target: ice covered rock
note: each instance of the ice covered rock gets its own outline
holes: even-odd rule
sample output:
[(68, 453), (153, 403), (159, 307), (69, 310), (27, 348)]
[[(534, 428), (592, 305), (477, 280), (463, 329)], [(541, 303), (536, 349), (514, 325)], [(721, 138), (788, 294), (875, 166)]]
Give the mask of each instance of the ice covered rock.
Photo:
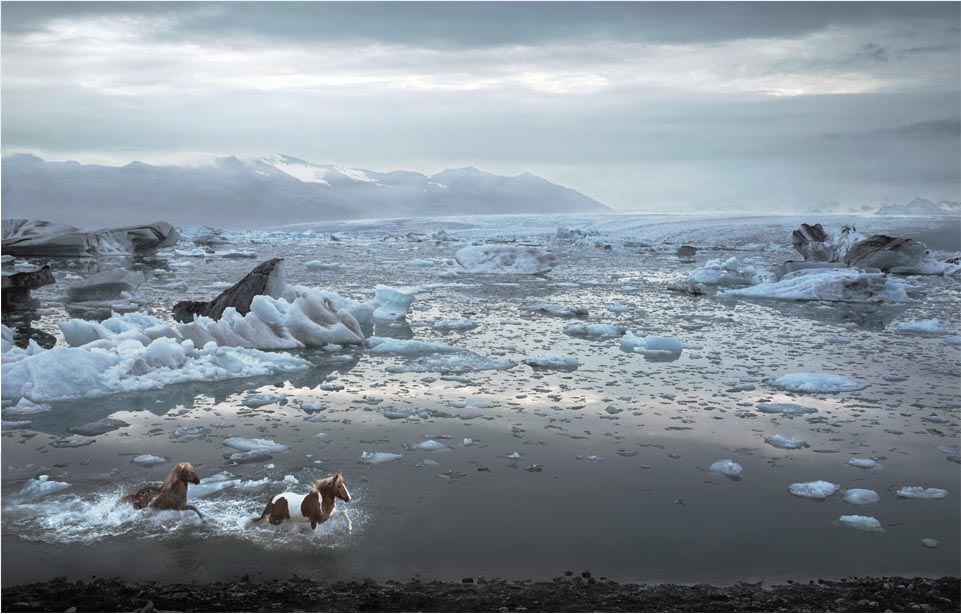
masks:
[(907, 293), (911, 286), (881, 273), (869, 273), (853, 269), (827, 268), (820, 268), (803, 269), (787, 274), (778, 281), (767, 281), (751, 287), (722, 290), (718, 293), (718, 297), (725, 297), (804, 301), (873, 302), (907, 302), (911, 300)]
[(756, 404), (758, 411), (765, 413), (780, 414), (789, 417), (811, 413), (816, 413), (819, 411), (815, 408), (793, 403), (785, 403), (763, 402)]
[(841, 498), (846, 502), (853, 505), (861, 505), (872, 504), (877, 502), (881, 499), (876, 491), (867, 489), (847, 489)]
[(117, 268), (100, 272), (75, 283), (66, 289), (66, 296), (69, 301), (74, 302), (105, 301), (124, 298), (124, 293), (133, 294), (145, 280), (143, 273), (122, 268)]
[(276, 258), (264, 262), (257, 266), (241, 280), (210, 301), (182, 301), (176, 304), (173, 309), (174, 318), (181, 322), (190, 322), (197, 316), (205, 316), (213, 320), (220, 320), (227, 308), (232, 308), (241, 315), (249, 313), (254, 296), (268, 295), (274, 298), (281, 297), (286, 284), (282, 264), (284, 259)]
[(695, 258), (697, 251), (697, 247), (692, 246), (688, 245), (681, 245), (676, 252), (676, 256), (681, 259), (689, 260)]
[(524, 360), (524, 363), (532, 367), (548, 369), (573, 370), (578, 368), (579, 362), (576, 357), (556, 354), (546, 354), (535, 356)]
[(847, 464), (851, 466), (862, 469), (869, 469), (878, 467), (879, 465), (878, 461), (870, 458), (852, 458), (847, 461)]
[(812, 481), (814, 482), (796, 483), (792, 484), (788, 487), (788, 491), (793, 495), (800, 497), (822, 500), (834, 495), (840, 488), (840, 486), (826, 481)]
[(554, 253), (547, 250), (531, 247), (508, 245), (491, 244), (485, 245), (464, 247), (456, 252), (455, 259), (465, 270), (471, 273), (492, 274), (537, 274), (549, 272), (558, 264), (558, 258)]
[(929, 319), (927, 320), (913, 320), (899, 323), (896, 328), (896, 332), (901, 333), (927, 335), (944, 335), (949, 332), (940, 322), (938, 319)]
[(363, 451), (361, 457), (361, 462), (367, 464), (380, 464), (397, 460), (403, 457), (401, 454), (382, 452), (372, 452)]
[(48, 475), (42, 475), (35, 479), (28, 480), (24, 487), (20, 492), (21, 496), (27, 498), (37, 498), (55, 493), (70, 487), (69, 483), (50, 480)]
[(374, 318), (380, 320), (398, 320), (406, 316), (415, 297), (414, 293), (402, 291), (391, 287), (381, 285), (376, 287), (375, 292), (375, 300), (377, 305), (373, 313)]
[(947, 497), (948, 491), (943, 489), (935, 488), (927, 488), (915, 486), (900, 487), (897, 491), (897, 496), (901, 498), (912, 499), (942, 499)]
[(740, 479), (743, 469), (741, 465), (729, 459), (713, 462), (709, 469), (711, 473), (722, 475), (732, 479)]
[(773, 380), (772, 384), (777, 387), (795, 392), (808, 393), (824, 393), (847, 392), (862, 390), (864, 385), (848, 377), (832, 374), (799, 372), (785, 375)]
[(224, 440), (224, 445), (243, 452), (258, 451), (264, 451), (272, 453), (286, 452), (289, 448), (285, 445), (276, 443), (272, 440), (267, 439), (235, 437), (229, 437)]
[(776, 448), (793, 450), (796, 449), (801, 449), (810, 447), (808, 443), (800, 440), (794, 437), (789, 437), (777, 434), (765, 438), (765, 442), (770, 445)]
[(858, 515), (841, 515), (837, 521), (838, 525), (845, 527), (863, 531), (874, 532), (884, 532), (881, 523), (874, 517)]
[(755, 285), (764, 281), (773, 280), (773, 275), (770, 271), (758, 270), (752, 266), (742, 266), (735, 256), (723, 261), (719, 259), (710, 260), (701, 267), (696, 268), (689, 272), (687, 282), (692, 285), (699, 284), (717, 286), (738, 286)]
[(402, 339), (378, 337), (371, 337), (366, 340), (371, 353), (377, 354), (409, 356), (422, 354), (457, 352), (462, 350), (441, 342), (432, 342), (409, 339)]
[(37, 301), (31, 298), (30, 291), (57, 282), (50, 270), (50, 266), (44, 266), (37, 271), (24, 271), (2, 275), (2, 309), (7, 310), (27, 309), (37, 306)]
[(179, 235), (173, 226), (165, 222), (155, 222), (147, 225), (113, 228), (84, 232), (75, 227), (38, 220), (7, 219), (2, 221), (2, 252), (15, 256), (64, 256), (71, 257), (142, 252), (172, 246), (179, 240)]

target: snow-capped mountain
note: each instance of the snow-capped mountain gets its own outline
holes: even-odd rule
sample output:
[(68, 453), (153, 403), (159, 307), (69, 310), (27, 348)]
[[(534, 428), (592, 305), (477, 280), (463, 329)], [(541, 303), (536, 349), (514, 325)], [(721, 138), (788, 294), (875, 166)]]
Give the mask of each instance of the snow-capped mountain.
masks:
[(232, 227), (285, 224), (333, 219), (470, 214), (610, 212), (606, 206), (578, 192), (527, 173), (513, 177), (493, 175), (471, 167), (444, 171), (433, 176), (408, 171), (378, 172), (329, 164), (318, 164), (281, 154), (254, 159), (223, 157), (206, 166), (163, 166), (134, 162), (121, 167), (82, 164), (75, 162), (48, 162), (28, 154), (6, 156), (1, 163), (3, 216), (44, 219), (81, 226), (129, 224), (161, 218), (180, 225), (205, 224)]
[(961, 202), (943, 201), (936, 203), (926, 199), (917, 197), (905, 205), (893, 204), (881, 206), (876, 212), (877, 215), (933, 216), (954, 216), (961, 215)]

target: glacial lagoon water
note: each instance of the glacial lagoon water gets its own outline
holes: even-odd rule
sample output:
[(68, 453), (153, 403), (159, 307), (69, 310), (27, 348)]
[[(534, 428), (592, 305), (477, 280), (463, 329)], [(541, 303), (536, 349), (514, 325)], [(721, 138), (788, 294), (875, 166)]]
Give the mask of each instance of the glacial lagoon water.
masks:
[[(961, 407), (961, 347), (945, 340), (961, 333), (961, 284), (955, 277), (914, 277), (914, 302), (882, 305), (720, 299), (672, 292), (666, 288), (709, 259), (736, 256), (742, 263), (768, 267), (797, 257), (790, 248), (790, 230), (804, 220), (838, 226), (851, 218), (687, 218), (680, 216), (524, 217), (329, 223), (297, 226), (280, 233), (231, 233), (229, 249), (256, 252), (256, 259), (187, 257), (169, 250), (128, 262), (86, 260), (50, 261), (58, 279), (121, 264), (145, 271), (141, 310), (167, 320), (177, 300), (211, 298), (266, 258), (284, 257), (288, 281), (365, 299), (376, 284), (421, 288), (406, 322), (378, 323), (365, 334), (441, 342), (515, 363), (508, 369), (453, 373), (388, 371), (410, 359), (355, 348), (298, 350), (315, 367), (283, 376), (178, 385), (146, 392), (50, 403), (50, 412), (4, 418), (31, 422), (4, 429), (2, 439), (2, 556), (4, 585), (56, 577), (122, 576), (133, 579), (212, 580), (240, 575), (459, 579), (465, 576), (550, 578), (568, 569), (630, 581), (719, 582), (873, 575), (959, 575), (959, 414)], [(302, 526), (249, 526), (271, 494), (299, 488), (336, 471), (344, 474), (351, 492), (352, 533), (336, 518), (312, 534)], [(561, 263), (545, 276), (492, 276), (450, 273), (455, 249), (481, 239), (549, 245)], [(164, 478), (173, 462), (192, 461), (209, 495), (194, 499), (206, 522), (188, 513), (136, 513), (114, 504), (119, 495)], [(570, 324), (612, 324), (643, 335), (675, 337), (693, 348), (668, 358), (625, 352), (616, 338), (564, 334)], [(773, 379), (801, 371), (850, 377), (865, 387), (851, 392), (802, 394), (774, 387)], [(56, 323), (69, 317), (95, 318), (106, 314), (68, 312), (55, 285), (34, 293), (43, 301), (31, 326), (38, 338), (63, 343)], [(944, 238), (943, 225), (925, 219), (854, 218), (861, 231)], [(290, 448), (267, 461), (229, 465), (227, 437), (268, 439)], [(820, 480), (840, 485), (840, 492), (821, 501), (791, 495), (789, 485)], [(521, 309), (532, 302), (587, 307), (588, 316), (560, 317)], [(40, 498), (20, 494), (28, 480), (43, 475), (70, 486)], [(902, 321), (939, 319), (948, 333), (931, 335), (897, 332)], [(523, 361), (542, 354), (575, 357), (577, 369), (535, 368)], [(947, 489), (946, 498), (922, 500), (897, 497), (904, 485)], [(105, 417), (127, 425), (87, 437), (70, 431)], [(554, 244), (556, 226), (587, 229), (593, 233), (576, 244)], [(728, 458), (743, 467), (738, 480), (708, 471), (711, 464)], [(882, 530), (859, 530), (838, 519), (854, 514), (875, 517)], [(849, 489), (874, 490), (879, 501), (855, 506), (841, 497)], [(772, 403), (790, 403), (818, 410), (792, 416), (760, 410)], [(451, 331), (431, 325), (437, 320), (474, 320), (475, 328)], [(806, 447), (784, 449), (765, 442), (775, 434), (805, 442)], [(674, 251), (683, 242), (701, 247), (693, 262), (678, 259)], [(431, 241), (407, 233), (442, 230), (458, 241)], [(255, 393), (276, 395), (278, 400), (250, 408), (243, 400)], [(364, 452), (401, 454), (387, 463), (361, 462)], [(132, 461), (146, 453), (170, 460), (150, 467)], [(874, 459), (875, 467), (853, 467), (851, 458)], [(52, 447), (66, 436), (87, 446)]]

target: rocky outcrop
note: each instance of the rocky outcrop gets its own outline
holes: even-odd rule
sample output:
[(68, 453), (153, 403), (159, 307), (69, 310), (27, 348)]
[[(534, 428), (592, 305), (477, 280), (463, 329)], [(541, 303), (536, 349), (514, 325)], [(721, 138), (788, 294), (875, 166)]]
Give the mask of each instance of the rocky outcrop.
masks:
[(56, 280), (50, 271), (50, 266), (45, 266), (36, 271), (14, 273), (9, 275), (2, 275), (2, 309), (18, 310), (33, 307), (36, 302), (30, 295), (31, 290), (44, 286), (56, 283)]
[(176, 229), (169, 223), (159, 222), (138, 226), (110, 228), (87, 232), (75, 227), (41, 220), (7, 219), (2, 221), (2, 253), (15, 256), (36, 257), (71, 257), (112, 254), (137, 253), (174, 245), (180, 239)]
[(267, 294), (277, 299), (284, 285), (281, 263), (284, 259), (276, 258), (261, 263), (241, 280), (210, 301), (182, 301), (173, 306), (173, 315), (176, 320), (182, 322), (192, 322), (195, 316), (206, 316), (218, 321), (228, 307), (233, 307), (243, 316), (250, 311), (251, 302), (255, 296)]

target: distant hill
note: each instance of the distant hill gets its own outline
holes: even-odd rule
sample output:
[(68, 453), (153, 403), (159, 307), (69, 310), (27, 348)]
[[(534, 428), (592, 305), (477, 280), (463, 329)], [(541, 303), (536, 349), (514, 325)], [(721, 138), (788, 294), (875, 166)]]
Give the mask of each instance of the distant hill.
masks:
[(612, 212), (608, 207), (578, 192), (528, 173), (513, 177), (493, 175), (471, 167), (447, 170), (432, 176), (410, 171), (377, 172), (328, 164), (317, 164), (282, 154), (247, 160), (231, 157), (219, 158), (207, 166), (158, 166), (135, 162), (119, 167), (63, 162), (49, 162), (32, 155), (16, 154), (2, 159), (2, 196), (4, 217), (43, 219), (86, 227), (137, 223), (146, 220), (163, 219), (179, 225), (206, 224), (231, 227), (286, 224), (334, 219), (479, 214)]
[(954, 216), (961, 215), (961, 202), (942, 201), (937, 203), (918, 197), (908, 203), (903, 205), (895, 204), (881, 206), (876, 212), (877, 215), (933, 216)]

